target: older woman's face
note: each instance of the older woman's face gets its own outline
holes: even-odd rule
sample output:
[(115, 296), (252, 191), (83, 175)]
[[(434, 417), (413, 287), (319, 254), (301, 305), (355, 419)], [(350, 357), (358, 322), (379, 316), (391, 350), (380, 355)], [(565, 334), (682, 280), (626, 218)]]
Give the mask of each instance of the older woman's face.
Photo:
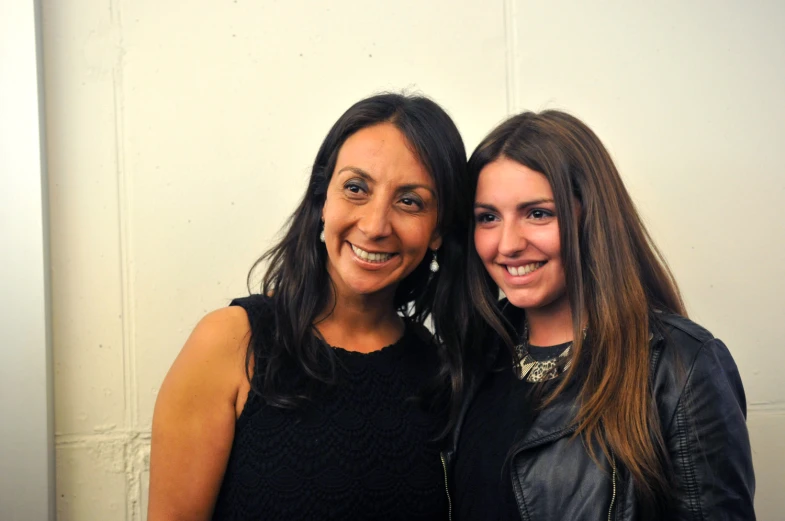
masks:
[(552, 189), (545, 176), (512, 160), (501, 158), (484, 167), (479, 176), (474, 206), (475, 228), (474, 237), (475, 247), (488, 272), (513, 305), (520, 308), (539, 308), (568, 305), (564, 270), (561, 258), (559, 227)]
[(360, 130), (347, 139), (339, 151), (336, 166), (328, 187), (322, 214), (325, 242), (328, 256), (327, 270), (340, 296), (370, 295), (383, 291), (393, 292), (398, 284), (418, 266), (430, 249), (436, 250), (442, 242), (436, 230), (437, 218), (437, 202), (434, 182), (401, 133), (393, 124), (383, 123)]

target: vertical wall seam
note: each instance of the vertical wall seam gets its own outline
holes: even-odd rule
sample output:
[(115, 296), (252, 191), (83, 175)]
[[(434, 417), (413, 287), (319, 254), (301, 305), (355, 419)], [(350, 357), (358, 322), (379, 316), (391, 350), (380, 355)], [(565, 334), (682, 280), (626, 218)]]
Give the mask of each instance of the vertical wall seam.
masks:
[[(130, 251), (128, 223), (129, 206), (128, 201), (128, 189), (125, 171), (123, 133), (123, 91), (122, 52), (119, 48), (122, 42), (122, 36), (116, 9), (111, 9), (113, 29), (116, 33), (118, 51), (113, 72), (113, 87), (115, 155), (115, 171), (117, 178), (118, 220), (119, 250), (121, 289), (121, 315), (123, 366), (124, 414), (125, 427), (127, 431), (134, 427), (134, 419), (133, 415), (130, 363), (133, 321), (131, 316), (131, 312)], [(111, 5), (114, 0), (109, 0)]]
[[(115, 139), (118, 210), (119, 243), (120, 251), (121, 302), (123, 345), (123, 373), (124, 411), (126, 431), (132, 433), (137, 430), (138, 418), (138, 407), (135, 342), (136, 338), (134, 306), (133, 236), (131, 218), (132, 196), (125, 151), (124, 49), (123, 25), (121, 7), (121, 0), (109, 0), (110, 15), (116, 34), (117, 54), (113, 74), (113, 95), (115, 118)], [(132, 521), (140, 518), (138, 509), (141, 504), (141, 491), (138, 485), (141, 477), (141, 470), (135, 465), (134, 436), (127, 438), (123, 456), (125, 460), (126, 478), (126, 503), (125, 520)]]
[(518, 46), (516, 0), (504, 0), (504, 20), (506, 56), (505, 64), (506, 66), (506, 109), (508, 115), (512, 115), (520, 111), (519, 104), (517, 66), (516, 62)]

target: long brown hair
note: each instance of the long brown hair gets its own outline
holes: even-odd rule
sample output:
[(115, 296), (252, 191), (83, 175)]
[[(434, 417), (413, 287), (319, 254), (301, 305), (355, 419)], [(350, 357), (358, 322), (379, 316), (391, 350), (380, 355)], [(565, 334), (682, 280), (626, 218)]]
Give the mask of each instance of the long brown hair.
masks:
[[(480, 172), (488, 164), (500, 158), (507, 158), (545, 175), (552, 187), (560, 230), (561, 252), (569, 301), (572, 309), (574, 362), (565, 377), (545, 399), (545, 407), (580, 375), (579, 406), (576, 419), (577, 434), (585, 437), (592, 457), (596, 446), (610, 459), (611, 454), (627, 468), (635, 482), (636, 494), (654, 505), (671, 496), (663, 440), (656, 408), (649, 386), (650, 368), (650, 332), (657, 310), (685, 315), (685, 309), (675, 280), (644, 226), (609, 154), (595, 133), (578, 119), (561, 111), (550, 110), (539, 113), (525, 112), (503, 122), (476, 149), (469, 161), (469, 172), (475, 189)], [(511, 335), (495, 305), (497, 289), (486, 273), (475, 250), (469, 261), (471, 292), (475, 307), (512, 349)], [(588, 327), (588, 341), (584, 343), (582, 329)]]

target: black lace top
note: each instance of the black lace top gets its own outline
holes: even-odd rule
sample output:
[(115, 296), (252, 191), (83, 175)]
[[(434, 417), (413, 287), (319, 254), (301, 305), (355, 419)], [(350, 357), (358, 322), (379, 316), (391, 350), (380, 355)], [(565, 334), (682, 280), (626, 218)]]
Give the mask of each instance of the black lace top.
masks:
[[(416, 401), (410, 399), (437, 370), (438, 361), (433, 349), (407, 326), (406, 334), (396, 343), (371, 354), (362, 354), (335, 348), (340, 365), (337, 383), (307, 406), (294, 410), (271, 407), (252, 391), (236, 426), (232, 450), (214, 513), (213, 520), (298, 520), (302, 519), (381, 520), (387, 519), (428, 520), (447, 519), (447, 501), (442, 464), (437, 446), (430, 442), (443, 419), (423, 411)], [(244, 307), (251, 317), (256, 311), (255, 306), (264, 305), (264, 297), (251, 297), (232, 302)]]

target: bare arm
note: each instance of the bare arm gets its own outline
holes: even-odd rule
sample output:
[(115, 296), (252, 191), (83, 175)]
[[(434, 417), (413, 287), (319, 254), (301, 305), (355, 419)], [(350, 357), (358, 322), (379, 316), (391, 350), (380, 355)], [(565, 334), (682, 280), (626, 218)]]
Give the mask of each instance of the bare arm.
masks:
[(248, 320), (244, 310), (238, 307), (229, 307), (210, 313), (197, 325), (170, 369), (162, 385), (155, 405), (152, 432), (148, 521), (199, 521), (210, 520), (232, 446), (239, 397), (245, 398), (240, 391), (247, 388), (244, 365), (249, 331)]

